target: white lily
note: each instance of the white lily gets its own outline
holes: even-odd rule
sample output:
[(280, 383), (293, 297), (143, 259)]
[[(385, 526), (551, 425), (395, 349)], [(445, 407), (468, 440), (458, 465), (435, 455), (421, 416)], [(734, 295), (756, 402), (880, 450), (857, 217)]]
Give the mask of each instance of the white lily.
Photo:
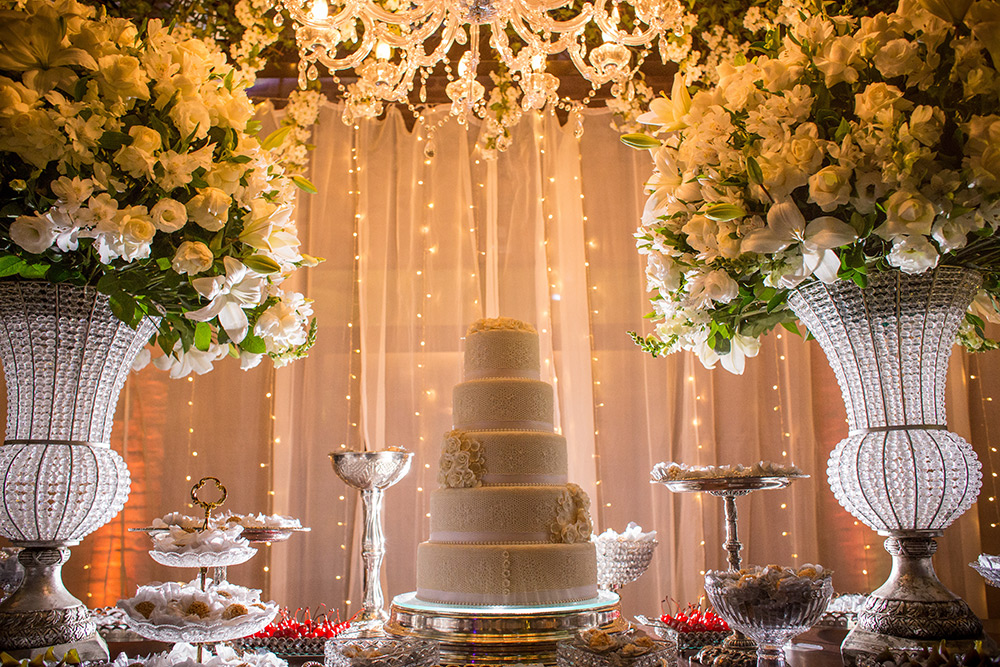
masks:
[(684, 77), (679, 74), (675, 74), (670, 98), (662, 97), (656, 97), (651, 101), (649, 106), (650, 110), (637, 118), (638, 122), (649, 125), (660, 125), (667, 131), (676, 131), (689, 126), (683, 119), (691, 109), (692, 99), (684, 82)]
[(766, 227), (753, 231), (744, 238), (741, 244), (741, 251), (768, 254), (778, 253), (794, 245), (798, 245), (803, 258), (802, 266), (799, 271), (782, 277), (783, 286), (794, 286), (813, 274), (827, 285), (837, 280), (837, 273), (840, 267), (840, 261), (833, 249), (853, 242), (859, 238), (853, 227), (831, 216), (822, 216), (807, 222), (796, 204), (789, 199), (774, 204), (768, 212)]
[(231, 257), (225, 257), (223, 261), (226, 272), (225, 276), (195, 278), (190, 283), (203, 298), (211, 300), (208, 305), (196, 311), (190, 312), (184, 316), (196, 321), (208, 321), (216, 317), (231, 340), (239, 344), (246, 336), (249, 328), (249, 322), (243, 308), (253, 308), (261, 303), (264, 279), (237, 260)]
[(756, 357), (759, 352), (761, 344), (759, 338), (744, 336), (740, 334), (735, 334), (731, 340), (731, 348), (729, 354), (720, 357), (723, 368), (732, 373), (738, 375), (742, 375), (745, 369), (746, 358)]

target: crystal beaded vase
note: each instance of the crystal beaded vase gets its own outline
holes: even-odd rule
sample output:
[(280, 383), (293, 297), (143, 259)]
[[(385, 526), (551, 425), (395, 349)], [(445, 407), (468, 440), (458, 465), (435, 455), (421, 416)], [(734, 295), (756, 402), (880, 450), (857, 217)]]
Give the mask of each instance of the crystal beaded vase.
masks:
[[(828, 463), (828, 481), (837, 499), (853, 516), (888, 538), (884, 546), (894, 559), (889, 579), (868, 597), (854, 634), (870, 648), (915, 644), (900, 640), (970, 639), (982, 634), (982, 626), (966, 603), (947, 590), (938, 579), (931, 563), (936, 537), (975, 502), (981, 485), (981, 466), (970, 444), (946, 429), (945, 390), (948, 363), (958, 328), (982, 281), (978, 272), (955, 267), (943, 267), (917, 276), (892, 271), (871, 276), (868, 288), (860, 289), (853, 282), (813, 283), (790, 292), (789, 306), (819, 342), (835, 372), (847, 409), (849, 435), (835, 447)], [(843, 647), (846, 653), (853, 640), (850, 636)]]
[(69, 556), (69, 547), (110, 520), (123, 508), (129, 494), (130, 474), (121, 456), (109, 448), (110, 436), (118, 396), (134, 359), (154, 331), (154, 324), (146, 319), (135, 330), (114, 317), (106, 297), (93, 288), (33, 281), (0, 281), (0, 356), (6, 381), (8, 402), (6, 437), (0, 449), (0, 490), (4, 498), (0, 511), (0, 534), (23, 549), (18, 556), (27, 571), (23, 585), (0, 605), (0, 645), (10, 649), (26, 649), (82, 641), (96, 632), (86, 607), (62, 585), (60, 570)]

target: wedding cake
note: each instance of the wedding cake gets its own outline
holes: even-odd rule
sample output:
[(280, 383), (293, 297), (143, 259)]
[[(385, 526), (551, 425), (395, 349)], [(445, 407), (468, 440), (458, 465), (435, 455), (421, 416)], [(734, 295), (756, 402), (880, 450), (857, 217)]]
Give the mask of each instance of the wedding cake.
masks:
[(507, 318), (478, 320), (470, 327), (465, 341), (464, 380), (453, 389), (453, 430), (445, 434), (440, 462), (439, 486), (430, 497), (430, 539), (417, 547), (417, 598), (428, 602), (471, 605), (551, 605), (591, 599), (597, 597), (597, 575), (588, 497), (577, 485), (567, 483), (566, 439), (553, 431), (553, 386), (540, 380), (538, 335), (529, 324)]

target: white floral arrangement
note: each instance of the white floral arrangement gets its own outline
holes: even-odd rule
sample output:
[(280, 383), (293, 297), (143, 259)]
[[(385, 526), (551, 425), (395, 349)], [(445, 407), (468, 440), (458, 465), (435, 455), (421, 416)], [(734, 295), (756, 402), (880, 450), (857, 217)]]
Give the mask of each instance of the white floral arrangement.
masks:
[(291, 205), (296, 182), (307, 188), (306, 179), (285, 176), (267, 142), (260, 143), (244, 75), (226, 62), (225, 55), (209, 42), (176, 34), (155, 19), (138, 26), (72, 0), (3, 0), (0, 9), (0, 278), (38, 279), (95, 286), (108, 296), (117, 317), (134, 326), (145, 315), (160, 318), (156, 342), (164, 354), (153, 362), (174, 377), (206, 372), (224, 355), (238, 356), (244, 369), (255, 366), (266, 354), (279, 366), (304, 355), (314, 340), (310, 301), (298, 293), (282, 291), (280, 285), (296, 268), (315, 264), (317, 260), (301, 253)]
[(464, 431), (458, 430), (452, 430), (445, 434), (442, 448), (438, 478), (439, 485), (443, 488), (473, 488), (481, 486), (481, 480), (486, 471), (481, 443)]
[(1000, 19), (1000, 4), (993, 0), (919, 4), (903, 0), (896, 11), (859, 19), (816, 12), (791, 26), (777, 25), (758, 47), (759, 57), (719, 66), (719, 84), (691, 95), (678, 75), (670, 96), (654, 100), (641, 120), (656, 128), (652, 135), (625, 135), (626, 144), (649, 149), (656, 167), (646, 186), (649, 196), (636, 238), (639, 252), (647, 257), (647, 287), (652, 293), (654, 334), (634, 339), (654, 356), (692, 349), (708, 368), (719, 362), (730, 372), (742, 373), (746, 358), (758, 354), (761, 335), (779, 324), (797, 332), (787, 301), (788, 291), (808, 281), (850, 280), (865, 287), (869, 273), (895, 271), (917, 274), (943, 264), (971, 267), (984, 274), (984, 285), (959, 336), (973, 350), (995, 345), (983, 335), (984, 319), (996, 320), (1000, 247), (995, 231), (1000, 223), (1000, 72), (1000, 41), (993, 28)]
[(578, 485), (570, 483), (566, 487), (558, 500), (557, 514), (550, 527), (550, 542), (572, 544), (591, 540), (592, 524), (589, 512), (590, 501), (587, 495)]

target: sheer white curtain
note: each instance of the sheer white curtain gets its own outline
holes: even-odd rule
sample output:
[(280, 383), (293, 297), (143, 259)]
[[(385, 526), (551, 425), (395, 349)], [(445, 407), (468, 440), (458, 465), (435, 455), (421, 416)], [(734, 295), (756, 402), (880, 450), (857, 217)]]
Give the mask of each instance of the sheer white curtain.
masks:
[[(559, 427), (568, 439), (572, 478), (589, 492), (597, 529), (622, 529), (629, 520), (658, 531), (661, 546), (644, 581), (623, 591), (628, 614), (659, 610), (662, 598), (697, 602), (703, 570), (724, 566), (721, 499), (674, 495), (647, 482), (650, 468), (660, 460), (713, 464), (769, 460), (795, 462), (813, 476), (784, 491), (763, 492), (738, 500), (745, 562), (821, 563), (836, 569), (835, 586), (842, 591), (867, 591), (884, 581), (889, 562), (878, 537), (840, 509), (824, 481), (828, 451), (847, 431), (835, 381), (816, 345), (789, 334), (770, 336), (742, 378), (704, 369), (688, 354), (654, 361), (633, 346), (625, 331), (641, 327), (647, 305), (643, 265), (631, 238), (642, 207), (641, 186), (651, 167), (647, 156), (621, 146), (607, 111), (586, 111), (582, 138), (552, 116), (524, 118), (510, 151), (489, 163), (474, 150), (477, 129), (447, 123), (436, 133), (436, 156), (426, 159), (424, 128), (409, 131), (395, 110), (383, 120), (343, 125), (338, 107), (327, 106), (315, 132), (311, 175), (321, 194), (302, 198), (298, 217), (308, 250), (328, 261), (304, 275), (322, 325), (320, 340), (309, 359), (278, 373), (275, 508), (302, 517), (314, 532), (272, 550), (271, 595), (293, 607), (342, 603), (353, 614), (361, 597), (358, 494), (336, 479), (325, 457), (340, 448), (403, 446), (416, 453), (413, 471), (387, 494), (386, 519), (388, 540), (385, 585), (390, 596), (414, 589), (416, 544), (427, 537), (428, 494), (435, 486), (439, 437), (450, 428), (451, 390), (460, 379), (462, 334), (473, 319), (500, 314), (534, 322), (542, 335), (543, 376), (557, 386)], [(980, 551), (979, 516), (973, 510), (942, 539), (937, 568), (945, 582), (985, 614), (984, 586), (966, 565)], [(971, 405), (966, 357), (955, 355), (950, 403), (953, 428), (964, 435), (985, 418), (978, 397)], [(986, 462), (987, 442), (981, 437), (976, 444)], [(435, 124), (445, 109), (428, 117)]]
[[(293, 609), (323, 604), (352, 613), (360, 606), (359, 496), (336, 478), (326, 456), (336, 450), (403, 446), (416, 453), (412, 472), (386, 494), (386, 588), (389, 596), (415, 589), (415, 546), (428, 535), (428, 494), (435, 488), (439, 440), (450, 427), (451, 392), (461, 375), (462, 335), (478, 317), (500, 314), (530, 321), (541, 331), (544, 378), (557, 386), (559, 427), (568, 440), (572, 479), (589, 492), (597, 530), (622, 530), (630, 520), (657, 531), (660, 545), (645, 579), (623, 589), (626, 613), (656, 613), (663, 598), (695, 603), (701, 594), (701, 571), (725, 566), (720, 498), (676, 495), (647, 482), (651, 466), (664, 459), (696, 464), (749, 463), (762, 459), (794, 462), (813, 476), (784, 490), (763, 492), (738, 500), (745, 562), (820, 563), (836, 569), (835, 586), (840, 591), (867, 591), (884, 581), (889, 561), (877, 536), (840, 509), (825, 482), (826, 458), (846, 430), (840, 393), (818, 346), (789, 334), (771, 335), (741, 377), (704, 369), (688, 354), (653, 360), (633, 345), (625, 331), (643, 327), (647, 304), (643, 265), (631, 238), (643, 204), (642, 183), (650, 174), (649, 156), (621, 146), (607, 111), (586, 111), (582, 138), (550, 116), (524, 118), (511, 149), (494, 163), (480, 159), (474, 148), (477, 130), (446, 123), (437, 133), (434, 159), (426, 159), (424, 130), (409, 131), (395, 110), (383, 120), (344, 125), (339, 108), (327, 105), (314, 132), (311, 177), (321, 194), (301, 196), (297, 218), (305, 249), (327, 261), (296, 276), (297, 287), (313, 298), (321, 330), (310, 358), (273, 372), (262, 366), (245, 375), (225, 362), (212, 374), (178, 383), (149, 368), (128, 381), (115, 430), (115, 447), (126, 449), (133, 475), (133, 498), (122, 517), (81, 544), (66, 570), (71, 589), (96, 607), (133, 592), (136, 584), (184, 576), (151, 563), (146, 536), (125, 532), (167, 511), (184, 508), (191, 481), (209, 473), (222, 477), (231, 490), (229, 507), (246, 512), (270, 509), (297, 516), (313, 531), (265, 548), (254, 561), (229, 571), (232, 581), (266, 587), (266, 594)], [(984, 463), (984, 499), (940, 539), (937, 567), (943, 580), (985, 616), (985, 587), (967, 564), (982, 550), (1000, 552), (993, 450), (1000, 427), (989, 400), (1000, 395), (1000, 353), (971, 358), (955, 354), (948, 400), (952, 427), (972, 440)], [(429, 115), (435, 124), (446, 109)]]

